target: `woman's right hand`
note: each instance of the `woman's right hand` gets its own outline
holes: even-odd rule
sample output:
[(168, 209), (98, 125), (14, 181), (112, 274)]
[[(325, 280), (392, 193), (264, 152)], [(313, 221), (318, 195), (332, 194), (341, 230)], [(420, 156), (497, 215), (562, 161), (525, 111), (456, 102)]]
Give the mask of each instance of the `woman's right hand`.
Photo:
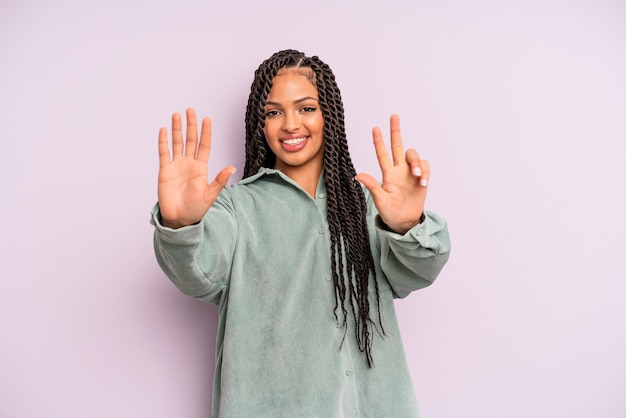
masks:
[(199, 142), (195, 109), (189, 108), (186, 112), (187, 125), (186, 138), (183, 144), (183, 139), (181, 115), (175, 112), (172, 117), (172, 155), (170, 155), (168, 135), (165, 127), (160, 128), (158, 146), (160, 164), (158, 178), (158, 198), (162, 223), (165, 227), (178, 228), (196, 223), (200, 221), (215, 201), (218, 195), (226, 185), (230, 176), (237, 170), (232, 165), (221, 170), (209, 185), (208, 180), (208, 164), (211, 142), (211, 119), (203, 118)]

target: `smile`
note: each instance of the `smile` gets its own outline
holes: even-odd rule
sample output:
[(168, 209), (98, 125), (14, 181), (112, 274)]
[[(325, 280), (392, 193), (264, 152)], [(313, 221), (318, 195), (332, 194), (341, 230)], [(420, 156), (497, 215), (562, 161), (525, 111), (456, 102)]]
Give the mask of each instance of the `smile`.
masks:
[(288, 152), (296, 152), (300, 150), (305, 147), (307, 143), (310, 138), (309, 136), (299, 136), (297, 137), (284, 138), (279, 140), (283, 149)]
[(287, 145), (291, 145), (292, 146), (300, 144), (305, 141), (308, 137), (298, 137), (300, 138), (286, 139), (281, 140), (281, 142)]

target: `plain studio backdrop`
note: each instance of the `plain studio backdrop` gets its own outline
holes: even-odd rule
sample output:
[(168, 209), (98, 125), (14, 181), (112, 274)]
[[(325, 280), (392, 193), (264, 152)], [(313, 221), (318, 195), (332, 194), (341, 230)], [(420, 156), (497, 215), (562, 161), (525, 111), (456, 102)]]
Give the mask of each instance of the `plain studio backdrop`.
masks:
[(254, 70), (263, 59), (280, 49), (292, 48), (319, 56), (333, 68), (343, 93), (351, 152), (357, 168), (381, 178), (371, 141), (371, 128), (377, 124), (387, 134), (389, 114), (400, 113), (406, 146), (416, 147), (433, 167), (427, 207), (448, 219), (453, 245), (451, 260), (433, 286), (396, 303), (405, 347), (422, 414), (426, 418), (520, 418), (524, 417), (619, 418), (626, 416), (626, 220), (624, 160), (626, 156), (626, 4), (620, 0), (441, 1), (249, 2), (96, 0), (22, 1), (1, 0), (0, 11), (0, 137), (2, 141), (0, 232), (0, 416), (8, 418), (59, 417), (67, 418), (104, 417), (198, 418), (210, 416), (217, 308), (181, 295), (160, 271), (153, 256), (149, 211), (156, 201), (157, 129), (169, 125), (171, 113), (191, 107), (214, 121), (210, 176), (231, 163), (243, 171), (244, 109)]

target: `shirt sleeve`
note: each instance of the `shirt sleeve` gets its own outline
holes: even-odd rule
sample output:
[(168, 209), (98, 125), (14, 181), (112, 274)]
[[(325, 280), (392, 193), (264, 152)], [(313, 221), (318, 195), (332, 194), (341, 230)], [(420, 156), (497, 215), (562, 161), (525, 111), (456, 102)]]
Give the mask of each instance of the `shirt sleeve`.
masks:
[(426, 211), (424, 221), (403, 234), (392, 232), (385, 228), (380, 217), (376, 215), (375, 224), (381, 252), (380, 265), (394, 292), (396, 297), (403, 298), (413, 291), (430, 285), (436, 279), (449, 257), (450, 247), (450, 241), (446, 221), (436, 214)]
[(176, 229), (169, 228), (162, 225), (158, 202), (153, 208), (151, 214), (151, 224), (155, 225), (154, 240), (154, 249), (157, 261), (160, 267), (177, 288), (184, 294), (212, 303), (218, 303), (228, 283), (237, 230), (234, 212), (228, 194), (223, 191), (204, 217), (199, 223)]

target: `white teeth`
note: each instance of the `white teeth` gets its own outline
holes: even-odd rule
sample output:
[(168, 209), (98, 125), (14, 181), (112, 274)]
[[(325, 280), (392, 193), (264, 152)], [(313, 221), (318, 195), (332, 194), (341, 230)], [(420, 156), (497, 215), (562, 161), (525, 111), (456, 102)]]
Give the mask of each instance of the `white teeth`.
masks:
[(283, 140), (282, 142), (288, 145), (296, 145), (301, 143), (305, 141), (306, 139), (306, 137), (303, 137), (299, 138)]

